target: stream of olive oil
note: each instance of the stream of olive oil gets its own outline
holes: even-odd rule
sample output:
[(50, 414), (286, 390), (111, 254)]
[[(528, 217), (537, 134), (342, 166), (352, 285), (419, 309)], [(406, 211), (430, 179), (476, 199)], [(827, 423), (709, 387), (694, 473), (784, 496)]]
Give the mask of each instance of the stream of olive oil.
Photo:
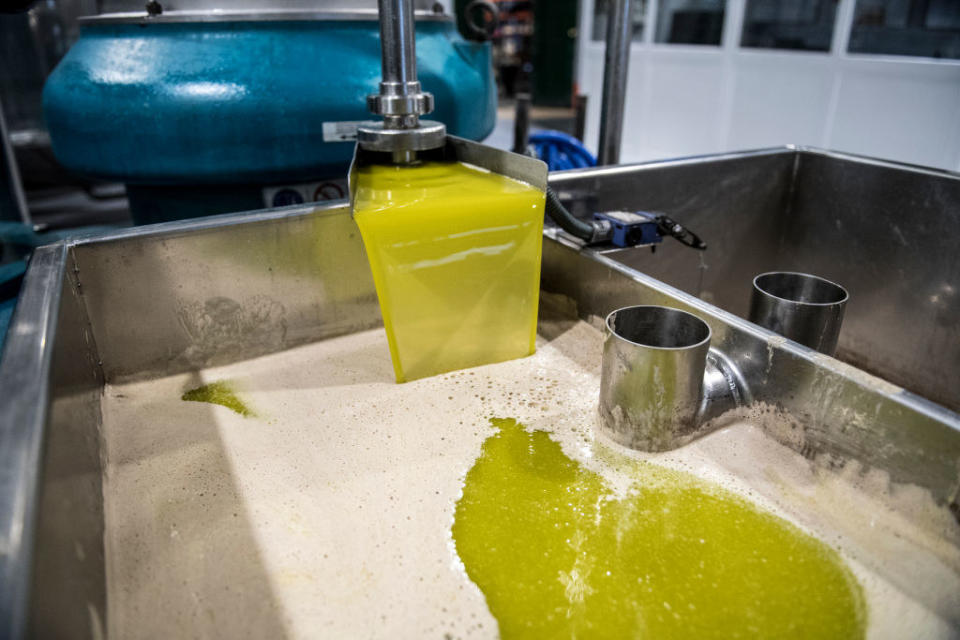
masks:
[(780, 518), (762, 511), (738, 496), (687, 474), (632, 459), (628, 467), (634, 482), (624, 497), (617, 497), (601, 476), (567, 457), (545, 431), (528, 431), (511, 419), (491, 420), (498, 431), (486, 439), (480, 457), (468, 472), (452, 530), (457, 552), (470, 578), (479, 586), (504, 638), (862, 638), (866, 630), (866, 608), (861, 588), (836, 551)]
[(534, 352), (539, 282), (544, 200), (543, 192), (527, 184), (465, 164), (429, 162), (414, 166), (369, 166), (357, 170), (354, 215), (364, 241), (380, 303), (397, 381), (411, 380), (453, 370), (527, 356)]

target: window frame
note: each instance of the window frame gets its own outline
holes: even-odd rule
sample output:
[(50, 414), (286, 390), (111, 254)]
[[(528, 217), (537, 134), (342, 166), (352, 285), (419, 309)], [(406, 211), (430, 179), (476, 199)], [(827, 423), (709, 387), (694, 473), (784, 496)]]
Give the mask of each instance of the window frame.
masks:
[[(848, 47), (852, 32), (857, 0), (838, 0), (830, 46), (826, 51), (742, 46), (742, 40), (748, 0), (726, 0), (720, 44), (700, 44), (656, 42), (656, 22), (658, 18), (659, 0), (631, 0), (635, 2), (646, 1), (644, 19), (640, 37), (631, 39), (631, 50), (642, 50), (717, 53), (721, 52), (747, 56), (770, 55), (782, 55), (828, 57), (843, 59), (941, 65), (960, 65), (960, 59), (891, 54), (851, 52)], [(602, 50), (605, 46), (605, 39), (593, 40), (596, 0), (582, 0), (581, 5), (581, 29), (588, 37), (584, 38), (584, 47)]]

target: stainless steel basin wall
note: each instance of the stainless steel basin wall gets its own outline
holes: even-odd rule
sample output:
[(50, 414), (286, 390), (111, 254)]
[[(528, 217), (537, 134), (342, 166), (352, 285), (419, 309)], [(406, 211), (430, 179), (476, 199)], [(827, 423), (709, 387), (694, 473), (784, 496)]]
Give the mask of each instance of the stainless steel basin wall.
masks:
[(106, 380), (114, 382), (155, 377), (241, 360), (382, 324), (374, 285), (359, 233), (343, 203), (318, 207), (299, 207), (280, 212), (212, 217), (193, 225), (170, 223), (118, 234), (101, 241), (75, 244), (72, 249)]
[(0, 365), (0, 507), (0, 637), (92, 637), (107, 615), (103, 537), (104, 530), (100, 430), (100, 400), (103, 378), (67, 247), (62, 244), (38, 249), (31, 261)]
[[(42, 248), (34, 255), (0, 363), (0, 604), (0, 637), (35, 635), (96, 638), (106, 625), (100, 397), (104, 384), (172, 374), (245, 359), (380, 325), (377, 299), (359, 236), (345, 202), (319, 208), (305, 207), (158, 225)], [(730, 412), (714, 417), (720, 424), (747, 417), (811, 458), (841, 461), (851, 457), (889, 472), (892, 481), (925, 486), (941, 504), (955, 503), (959, 484), (960, 417), (825, 356), (782, 340), (748, 322), (605, 257), (582, 252), (552, 237), (544, 238), (542, 289), (568, 300), (583, 318), (603, 317), (613, 309), (633, 304), (657, 304), (689, 310), (711, 325), (712, 343), (731, 359), (754, 398), (746, 413)], [(770, 163), (784, 160), (771, 153)]]
[(655, 253), (641, 249), (611, 253), (616, 260), (743, 317), (747, 317), (753, 277), (766, 271), (802, 271), (837, 282), (851, 293), (836, 356), (956, 411), (960, 410), (960, 273), (955, 245), (960, 233), (960, 175), (813, 149), (777, 149), (559, 173), (550, 177), (553, 188), (573, 199), (572, 206), (583, 216), (595, 210), (621, 208), (663, 211), (693, 229), (710, 245), (703, 255), (666, 240)]
[(694, 251), (668, 238), (658, 246), (655, 253), (643, 248), (613, 252), (609, 255), (622, 263), (743, 317), (748, 313), (753, 278), (760, 273), (774, 270), (784, 225), (782, 212), (789, 206), (796, 154), (791, 150), (776, 149), (752, 154), (736, 154), (553, 173), (549, 183), (577, 216), (590, 216), (594, 211), (619, 209), (664, 211), (690, 227), (709, 244), (705, 252)]
[(956, 250), (960, 233), (960, 175), (892, 164), (808, 152), (799, 154), (791, 208), (785, 219), (780, 260), (783, 270), (795, 270), (808, 263), (817, 275), (840, 283), (850, 292), (837, 357), (960, 412), (960, 259)]
[(737, 365), (737, 372), (751, 400), (747, 411), (734, 410), (713, 419), (728, 424), (745, 418), (763, 427), (769, 434), (811, 459), (825, 456), (839, 462), (850, 458), (889, 472), (891, 481), (921, 485), (929, 489), (938, 502), (951, 505), (960, 515), (956, 502), (960, 493), (960, 418), (957, 414), (827, 356), (785, 340), (771, 332), (604, 256), (594, 255), (587, 260), (574, 243), (562, 239), (544, 243), (541, 290), (570, 299), (580, 317), (600, 325), (611, 310), (633, 305), (663, 305), (687, 311), (703, 319), (712, 329), (711, 345)]
[(0, 566), (0, 638), (37, 637), (99, 638), (106, 627), (106, 606), (100, 398), (104, 383), (162, 376), (245, 359), (381, 324), (375, 291), (359, 235), (344, 203), (325, 207), (301, 207), (259, 214), (222, 216), (193, 223), (173, 223), (117, 233), (97, 239), (43, 247), (34, 254), (0, 362)]
[(68, 254), (62, 282), (50, 376), (50, 406), (41, 480), (36, 545), (43, 552), (35, 554), (33, 563), (34, 579), (29, 635), (37, 638), (62, 637), (64, 629), (93, 629), (96, 619), (105, 624), (106, 597), (103, 540), (104, 526), (100, 428), (102, 423), (100, 399), (103, 377), (79, 285)]

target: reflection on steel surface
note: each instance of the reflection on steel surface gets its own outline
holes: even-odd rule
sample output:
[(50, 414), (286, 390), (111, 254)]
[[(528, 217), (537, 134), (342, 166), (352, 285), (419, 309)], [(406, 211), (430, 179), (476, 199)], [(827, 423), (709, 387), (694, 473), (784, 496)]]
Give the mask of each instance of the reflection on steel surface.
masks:
[(960, 234), (960, 174), (805, 148), (786, 147), (752, 152), (722, 154), (641, 164), (570, 171), (551, 175), (551, 184), (575, 215), (588, 218), (595, 210), (659, 210), (697, 230), (711, 245), (702, 256), (664, 242), (653, 255), (648, 251), (620, 251), (608, 257), (743, 318), (748, 317), (752, 278), (767, 271), (794, 271), (812, 273), (842, 285), (850, 292), (836, 357), (958, 412), (960, 400), (956, 382), (960, 374), (960, 267), (953, 244)]

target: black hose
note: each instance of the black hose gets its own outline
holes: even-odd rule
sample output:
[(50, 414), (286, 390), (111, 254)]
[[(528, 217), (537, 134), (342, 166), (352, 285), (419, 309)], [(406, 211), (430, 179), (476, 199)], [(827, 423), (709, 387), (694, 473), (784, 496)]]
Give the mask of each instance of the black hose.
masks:
[(546, 212), (563, 230), (572, 235), (585, 241), (590, 242), (594, 241), (596, 236), (594, 223), (581, 220), (577, 218), (564, 207), (551, 187), (547, 187), (546, 194)]

